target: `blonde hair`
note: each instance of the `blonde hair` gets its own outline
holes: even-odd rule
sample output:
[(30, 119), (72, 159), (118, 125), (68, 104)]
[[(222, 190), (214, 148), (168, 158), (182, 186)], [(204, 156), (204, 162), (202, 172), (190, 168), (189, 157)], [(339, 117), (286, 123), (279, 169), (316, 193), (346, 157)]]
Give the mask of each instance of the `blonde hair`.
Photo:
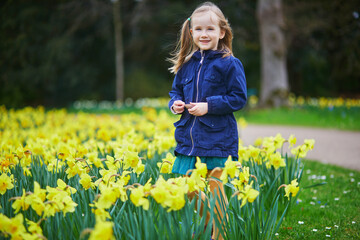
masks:
[(183, 64), (187, 62), (191, 57), (194, 52), (197, 51), (197, 47), (193, 41), (190, 31), (191, 25), (191, 19), (195, 14), (202, 13), (210, 11), (214, 13), (218, 17), (220, 30), (225, 31), (224, 38), (220, 39), (218, 45), (218, 51), (224, 52), (223, 57), (233, 55), (232, 50), (232, 41), (233, 37), (232, 30), (228, 21), (225, 17), (220, 8), (211, 2), (205, 2), (196, 8), (193, 12), (190, 18), (186, 19), (182, 26), (180, 33), (180, 38), (177, 43), (175, 50), (172, 54), (173, 57), (168, 59), (173, 65), (173, 66), (169, 68), (170, 72), (175, 73), (175, 74), (179, 71)]

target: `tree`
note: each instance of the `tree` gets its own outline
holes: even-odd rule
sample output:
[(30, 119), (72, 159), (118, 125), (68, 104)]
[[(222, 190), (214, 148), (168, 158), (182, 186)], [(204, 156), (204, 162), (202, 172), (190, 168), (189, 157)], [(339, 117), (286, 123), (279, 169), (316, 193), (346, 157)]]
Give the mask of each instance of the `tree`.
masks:
[(124, 99), (124, 64), (123, 59), (124, 52), (123, 54), (122, 33), (121, 11), (120, 1), (118, 0), (112, 0), (113, 2), (113, 15), (114, 25), (115, 45), (115, 49), (116, 53), (115, 54), (116, 76), (116, 100), (121, 101), (125, 100)]
[(282, 0), (259, 0), (257, 7), (257, 15), (259, 23), (259, 27), (261, 48), (261, 74), (260, 97), (260, 105), (265, 106), (281, 106), (286, 104), (287, 96), (289, 92), (289, 88), (286, 65), (286, 44), (283, 31), (284, 25), (284, 19), (282, 11)]

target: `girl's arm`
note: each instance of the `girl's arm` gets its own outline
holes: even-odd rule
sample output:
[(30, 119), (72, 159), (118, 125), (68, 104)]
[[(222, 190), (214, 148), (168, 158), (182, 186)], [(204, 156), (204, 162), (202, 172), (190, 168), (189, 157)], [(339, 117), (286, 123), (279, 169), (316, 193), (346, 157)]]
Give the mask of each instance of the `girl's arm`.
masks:
[(232, 58), (230, 65), (228, 69), (225, 74), (225, 82), (227, 91), (226, 95), (211, 96), (206, 98), (208, 105), (208, 114), (228, 114), (234, 112), (243, 108), (246, 103), (247, 99), (247, 93), (246, 80), (245, 76), (244, 69), (240, 61), (236, 58)]

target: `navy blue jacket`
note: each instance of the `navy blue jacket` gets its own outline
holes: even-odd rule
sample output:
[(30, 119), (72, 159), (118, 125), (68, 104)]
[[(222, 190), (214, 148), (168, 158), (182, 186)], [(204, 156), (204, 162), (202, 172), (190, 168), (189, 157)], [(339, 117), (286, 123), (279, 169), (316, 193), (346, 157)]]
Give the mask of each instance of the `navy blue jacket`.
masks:
[(202, 156), (225, 157), (231, 156), (238, 157), (238, 144), (239, 140), (236, 120), (232, 112), (242, 109), (245, 104), (247, 99), (246, 81), (243, 67), (241, 62), (236, 58), (232, 56), (222, 58), (223, 53), (217, 51), (209, 50), (202, 53), (199, 51), (195, 52), (189, 61), (185, 63), (177, 73), (173, 82), (172, 89), (169, 94), (171, 98), (169, 105), (170, 109), (175, 100), (182, 100), (187, 104), (191, 102), (208, 102), (208, 113), (199, 117), (191, 115), (186, 108), (182, 114), (181, 119), (173, 124), (176, 128), (175, 133), (175, 138), (177, 142), (177, 146), (175, 150), (175, 154), (181, 154), (191, 156)]

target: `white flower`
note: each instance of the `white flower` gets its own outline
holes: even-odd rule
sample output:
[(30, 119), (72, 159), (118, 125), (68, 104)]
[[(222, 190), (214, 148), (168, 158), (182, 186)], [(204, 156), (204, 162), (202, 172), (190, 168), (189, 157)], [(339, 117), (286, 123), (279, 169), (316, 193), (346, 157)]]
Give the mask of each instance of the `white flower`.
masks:
[(309, 168), (307, 171), (306, 169), (306, 174), (310, 174), (311, 172), (311, 170)]
[(327, 227), (324, 229), (329, 230), (331, 229), (331, 227)]
[(311, 231), (316, 232), (317, 232), (317, 229), (314, 229)]
[(326, 235), (326, 237), (331, 237), (331, 235)]
[(334, 175), (332, 174), (331, 173), (330, 178), (334, 178)]
[(333, 200), (338, 201), (339, 201), (339, 198), (336, 198)]
[(302, 221), (298, 221), (298, 225), (299, 224), (301, 225), (305, 223)]
[(355, 175), (353, 173), (349, 173), (349, 177), (350, 175), (351, 177)]
[(320, 208), (325, 208), (325, 205), (321, 205)]
[(353, 221), (352, 220), (352, 224), (355, 224), (357, 222)]
[(355, 182), (355, 179), (353, 178), (350, 179), (351, 182)]
[(278, 236), (280, 234), (276, 233), (275, 232), (275, 236)]
[(338, 228), (340, 226), (334, 225), (334, 227)]
[(317, 197), (312, 197), (313, 200), (317, 200)]
[(314, 204), (316, 203), (311, 201), (310, 204), (312, 205), (316, 205)]

